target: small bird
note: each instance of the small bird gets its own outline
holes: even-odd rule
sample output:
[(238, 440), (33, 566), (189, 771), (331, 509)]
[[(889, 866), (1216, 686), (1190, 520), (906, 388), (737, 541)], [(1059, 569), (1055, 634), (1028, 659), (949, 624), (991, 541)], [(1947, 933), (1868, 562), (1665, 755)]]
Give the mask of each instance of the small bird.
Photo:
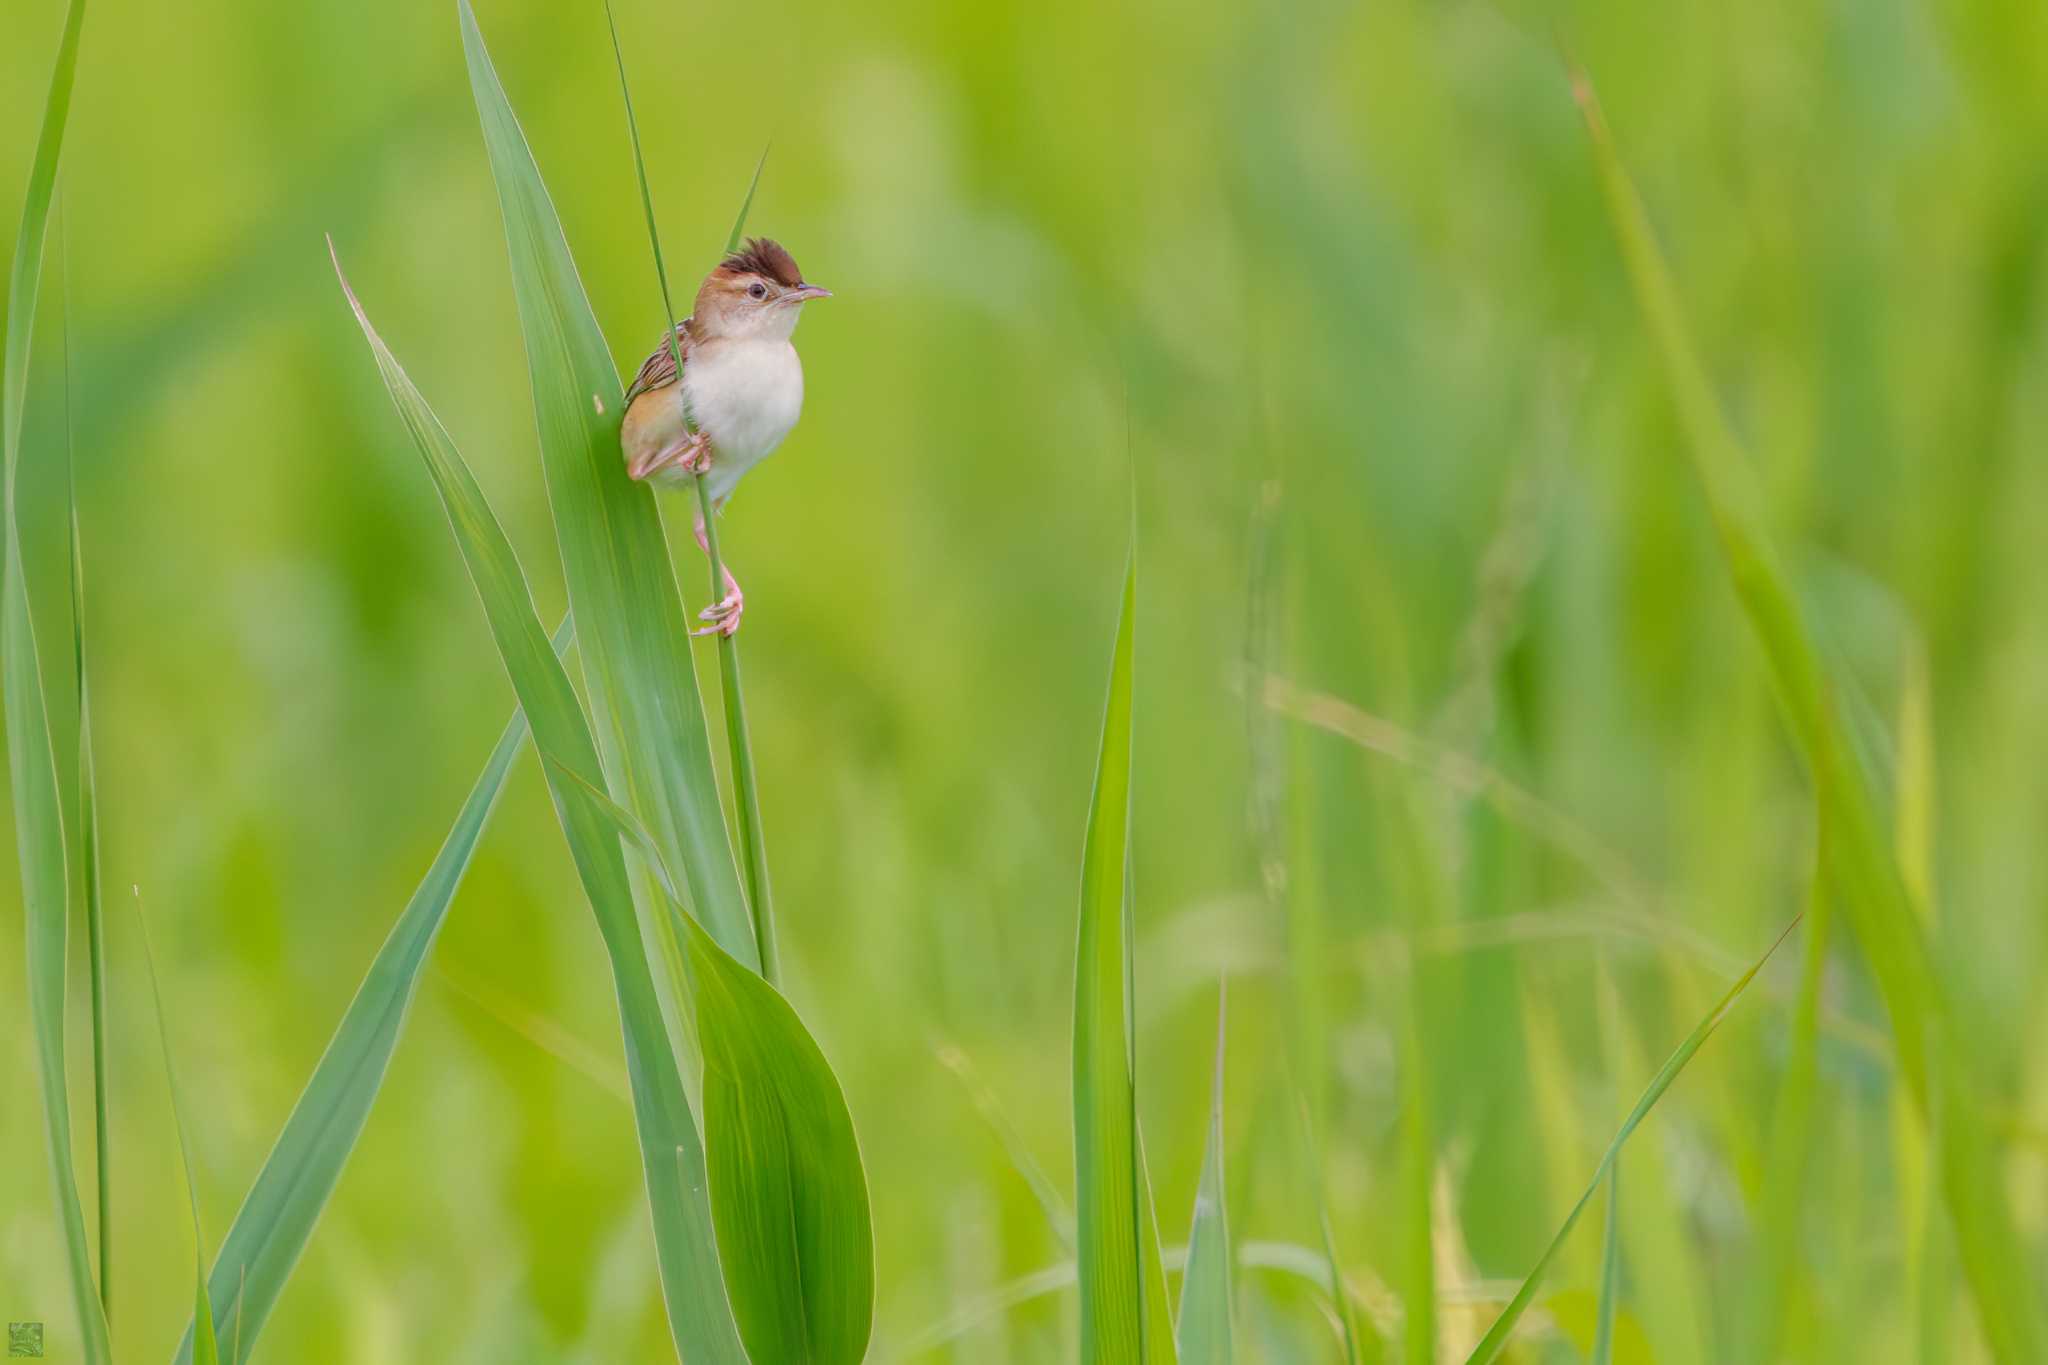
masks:
[[(682, 382), (678, 385), (675, 360), (666, 336), (642, 365), (626, 394), (620, 442), (631, 478), (681, 485), (693, 477), (707, 477), (710, 506), (719, 513), (742, 475), (779, 446), (799, 418), (803, 394), (802, 368), (791, 338), (805, 301), (832, 296), (830, 290), (805, 282), (792, 256), (773, 239), (754, 238), (716, 265), (699, 288), (691, 316), (674, 329), (682, 362)], [(692, 634), (735, 634), (744, 611), (744, 595), (728, 568), (723, 598), (699, 614), (710, 625)], [(701, 511), (694, 527), (699, 548), (709, 552)]]

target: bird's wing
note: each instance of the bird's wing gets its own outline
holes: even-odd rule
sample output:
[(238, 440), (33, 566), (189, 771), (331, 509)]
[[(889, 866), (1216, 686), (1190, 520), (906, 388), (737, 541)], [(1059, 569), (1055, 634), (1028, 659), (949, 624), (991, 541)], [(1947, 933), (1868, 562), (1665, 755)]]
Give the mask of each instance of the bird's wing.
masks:
[[(668, 386), (676, 381), (677, 375), (675, 356), (665, 337), (641, 366), (625, 395), (625, 402), (629, 404), (642, 393)], [(677, 326), (675, 334), (676, 348), (687, 361), (690, 348), (687, 320)]]

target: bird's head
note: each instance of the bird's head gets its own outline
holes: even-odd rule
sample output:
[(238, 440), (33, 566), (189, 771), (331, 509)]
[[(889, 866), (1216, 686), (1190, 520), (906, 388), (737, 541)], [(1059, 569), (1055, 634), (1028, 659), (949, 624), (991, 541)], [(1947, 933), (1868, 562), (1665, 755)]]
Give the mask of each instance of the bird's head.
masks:
[(709, 338), (750, 339), (787, 339), (793, 331), (805, 300), (830, 296), (831, 290), (805, 282), (794, 260), (782, 246), (769, 238), (749, 239), (742, 249), (727, 256), (706, 278), (696, 298), (694, 324)]

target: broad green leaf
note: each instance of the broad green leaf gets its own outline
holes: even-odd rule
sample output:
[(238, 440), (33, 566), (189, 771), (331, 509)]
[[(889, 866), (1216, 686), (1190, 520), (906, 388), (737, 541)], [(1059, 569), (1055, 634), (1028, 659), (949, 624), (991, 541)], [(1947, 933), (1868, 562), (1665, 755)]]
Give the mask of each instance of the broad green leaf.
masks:
[(1227, 1365), (1234, 1357), (1233, 1321), (1232, 1250), (1227, 1218), (1222, 1114), (1226, 1028), (1227, 990), (1219, 989), (1218, 1022), (1210, 1118), (1183, 1279), (1176, 1338), (1180, 1359), (1188, 1365)]
[(46, 1143), (80, 1345), (88, 1365), (102, 1365), (111, 1358), (104, 1308), (95, 1284), (73, 1158), (64, 1040), (67, 979), (69, 882), (67, 846), (54, 749), (23, 561), (17, 491), (32, 336), (46, 232), (74, 79), (84, 2), (71, 0), (59, 46), (31, 171), (10, 275), (4, 356), (0, 374), (0, 453), (4, 453), (6, 518), (4, 584), (0, 584), (0, 671), (23, 897), (29, 1000), (41, 1086)]
[(1099, 759), (1084, 849), (1077, 953), (1073, 1071), (1083, 1361), (1117, 1365), (1173, 1359), (1171, 1325), (1160, 1321), (1165, 1295), (1137, 1125), (1132, 990), (1132, 899), (1129, 844), (1135, 556), (1127, 563)]
[[(523, 713), (515, 711), (458, 813), (448, 836), (370, 967), (230, 1227), (211, 1276), (212, 1318), (194, 1321), (241, 1342), (229, 1359), (239, 1365), (242, 1351), (252, 1348), (309, 1240), (362, 1131), (385, 1076), (429, 953), (528, 730)], [(192, 1365), (193, 1333), (189, 1325), (178, 1356), (179, 1365)], [(571, 626), (565, 619), (552, 641), (557, 654), (567, 649)]]
[(627, 476), (619, 443), (623, 390), (537, 167), (491, 63), (468, 0), (458, 0), (466, 59), (505, 222), (516, 302), (525, 340), (544, 471), (591, 705), (605, 791), (644, 820), (670, 864), (681, 871), (690, 910), (735, 957), (752, 967), (760, 962), (753, 929), (740, 888), (713, 772), (685, 621), (652, 490)]
[[(542, 753), (555, 806), (610, 958), (620, 1010), (626, 1057), (665, 1297), (676, 1348), (690, 1363), (745, 1361), (720, 1275), (704, 1181), (704, 1159), (641, 940), (627, 871), (616, 831), (590, 793), (603, 791), (597, 748), (565, 669), (550, 648), (510, 543), (452, 440), (375, 331), (344, 277), (341, 283), (393, 399), (436, 487), (508, 674)], [(576, 782), (562, 777), (563, 766), (575, 773)]]
[(703, 1101), (712, 1211), (734, 1311), (752, 1359), (821, 1365), (856, 1365), (864, 1354), (871, 1329), (874, 1288), (873, 1239), (865, 1177), (850, 1114), (829, 1063), (794, 1011), (770, 983), (729, 956), (705, 933), (684, 919), (697, 982), (696, 1013), (705, 1056)]
[(1692, 342), (1681, 303), (1642, 202), (1622, 164), (1588, 80), (1575, 70), (1572, 82), (1591, 137), (1598, 174), (1638, 305), (1665, 372), (1735, 591), (1766, 656), (1780, 700), (1810, 773), (1826, 824), (1829, 886), (1860, 942), (1887, 1006), (1902, 1075), (1925, 1120), (1940, 1133), (1943, 1184), (1963, 1264), (1995, 1355), (2008, 1360), (2048, 1360), (2048, 1326), (2004, 1184), (2004, 1166), (1985, 1122), (1969, 1049), (1952, 1036), (1953, 1013), (1909, 889), (1837, 706), (1836, 695), (1767, 531), (1749, 457), (1730, 427)]
[[(722, 693), (733, 784), (736, 833), (762, 973), (771, 983), (779, 981), (779, 961), (772, 921), (771, 895), (756, 776), (746, 718), (737, 636), (718, 634)], [(676, 321), (639, 134), (615, 17), (607, 0), (605, 6), (653, 260), (667, 324), (664, 335), (678, 374), (684, 366), (676, 337)], [(694, 480), (699, 517), (704, 527), (711, 599), (716, 601), (724, 592), (716, 516), (703, 478)], [(765, 146), (725, 248), (729, 254), (737, 249), (768, 153)]]
[(857, 1365), (865, 1352), (871, 1329), (874, 1289), (873, 1238), (865, 1175), (849, 1109), (830, 1065), (788, 1001), (760, 975), (736, 961), (681, 910), (674, 881), (644, 825), (573, 772), (563, 774), (650, 862), (657, 883), (670, 896), (688, 952), (699, 1035), (703, 1041), (705, 1132), (713, 1219), (733, 1309), (751, 1359), (805, 1365)]
[(193, 1351), (193, 1365), (219, 1365), (219, 1350), (205, 1272), (205, 1245), (180, 1088), (177, 1081), (162, 990), (139, 894), (135, 902), (137, 922), (143, 947), (158, 1034), (173, 1113), (174, 1128), (185, 1177), (194, 1242), (194, 1321), (198, 1326), (198, 1335)]
[(1496, 1358), (1540, 1288), (1544, 1276), (1586, 1207), (1613, 1166), (1620, 1149), (1723, 1020), (1765, 964), (1800, 922), (1796, 919), (1730, 987), (1658, 1071), (1626, 1117), (1600, 1159), (1592, 1177), (1525, 1281), (1468, 1358), (1468, 1365), (1485, 1365)]

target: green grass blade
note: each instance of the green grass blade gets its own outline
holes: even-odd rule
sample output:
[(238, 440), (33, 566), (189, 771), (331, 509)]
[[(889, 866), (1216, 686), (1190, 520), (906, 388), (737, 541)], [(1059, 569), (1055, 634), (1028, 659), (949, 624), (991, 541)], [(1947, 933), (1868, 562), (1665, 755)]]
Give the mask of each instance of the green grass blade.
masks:
[[(736, 831), (742, 872), (763, 974), (772, 982), (779, 981), (780, 972), (772, 920), (771, 894), (759, 806), (758, 787), (745, 712), (737, 636), (718, 635), (722, 694), (733, 783)], [(676, 336), (676, 318), (659, 239), (658, 228), (616, 22), (608, 0), (606, 10), (650, 244), (668, 327), (665, 337), (678, 374), (683, 366)], [(704, 525), (711, 597), (715, 601), (723, 594), (723, 575), (715, 514), (702, 476), (694, 481), (700, 518)], [(737, 249), (767, 155), (765, 146), (726, 246), (728, 254)]]
[(1608, 1197), (1599, 1296), (1594, 1340), (1589, 1365), (1611, 1365), (1619, 1285), (1619, 1247), (1620, 1165), (1618, 1159), (1610, 1169), (1608, 1176)]
[(1658, 1071), (1622, 1123), (1601, 1158), (1592, 1177), (1525, 1281), (1468, 1358), (1468, 1365), (1485, 1365), (1496, 1358), (1541, 1286), (1543, 1278), (1603, 1180), (1607, 1177), (1623, 1145), (1731, 1010), (1733, 1006), (1799, 921), (1795, 919), (1763, 955), (1740, 976)]
[(194, 1320), (200, 1327), (193, 1354), (194, 1365), (219, 1365), (219, 1350), (205, 1272), (205, 1244), (181, 1092), (178, 1084), (160, 982), (139, 893), (135, 901), (137, 923), (143, 948), (181, 1162), (185, 1175), (194, 1242)]
[(1818, 865), (1811, 886), (1799, 991), (1793, 1008), (1786, 1064), (1778, 1086), (1763, 1184), (1758, 1202), (1758, 1246), (1752, 1283), (1751, 1344), (1747, 1359), (1773, 1360), (1779, 1357), (1790, 1299), (1789, 1289), (1798, 1269), (1797, 1244), (1813, 1143), (1814, 1120), (1819, 1090), (1818, 1043), (1820, 1000), (1830, 937), (1830, 906)]
[[(211, 1320), (194, 1318), (202, 1332), (228, 1334), (237, 1342), (229, 1359), (238, 1365), (265, 1325), (341, 1176), (380, 1089), (431, 948), (528, 731), (524, 712), (515, 711), (465, 800), (438, 853), (372, 963), (230, 1227), (211, 1275)], [(179, 1365), (194, 1365), (193, 1326), (188, 1327), (177, 1358)], [(552, 640), (557, 655), (567, 649), (572, 629), (565, 619)]]
[(730, 254), (738, 250), (770, 149), (770, 144), (764, 144), (751, 178), (748, 189), (725, 244), (725, 251)]
[(1375, 1365), (1382, 1357), (1378, 1335), (1370, 1334), (1360, 1320), (1340, 1262), (1324, 1182), (1321, 1140), (1308, 1098), (1302, 1097), (1298, 1114), (1312, 1199), (1317, 1212), (1323, 1264), (1329, 1282), (1332, 1307), (1336, 1314), (1344, 1365)]
[(687, 630), (652, 490), (628, 477), (619, 443), (622, 388), (537, 167), (491, 63), (468, 0), (458, 0), (466, 59), (505, 222), (516, 302), (526, 345), (542, 458), (593, 715), (606, 791), (642, 818), (684, 880), (689, 908), (729, 952), (752, 967), (760, 961), (751, 920), (737, 877), (713, 771)]
[(113, 1236), (105, 924), (99, 850), (99, 825), (90, 716), (90, 689), (85, 656), (84, 574), (72, 423), (69, 264), (68, 246), (64, 246), (60, 199), (60, 304), (63, 413), (66, 447), (66, 498), (70, 555), (70, 597), (77, 734), (77, 863), (87, 936), (95, 1126), (98, 1295), (111, 1329)]
[[(676, 905), (675, 918), (688, 947), (698, 1028), (705, 1052), (705, 1139), (712, 1211), (732, 1306), (751, 1359), (805, 1365), (858, 1365), (871, 1333), (874, 1290), (873, 1237), (865, 1174), (851, 1117), (836, 1075), (794, 1009), (772, 985), (726, 953)], [(649, 860), (657, 883), (675, 900), (675, 881), (644, 825), (573, 772), (563, 774)]]
[(1099, 759), (1084, 849), (1077, 955), (1073, 1067), (1083, 1361), (1119, 1365), (1171, 1358), (1171, 1336), (1157, 1340), (1151, 1301), (1164, 1285), (1150, 1286), (1149, 1223), (1135, 1102), (1134, 1026), (1131, 996), (1132, 948), (1129, 828), (1131, 803), (1132, 693), (1135, 598), (1135, 556), (1126, 566)]
[[(613, 973), (665, 1300), (677, 1350), (693, 1364), (731, 1365), (745, 1360), (722, 1283), (704, 1186), (704, 1155), (668, 1037), (634, 910), (632, 889), (616, 830), (588, 792), (604, 790), (597, 747), (566, 671), (549, 646), (510, 543), (452, 440), (375, 331), (343, 277), (342, 284), (389, 391), (436, 488), (538, 748), (553, 761), (544, 765), (560, 822), (606, 947)], [(573, 769), (579, 782), (564, 781), (557, 764)]]
[(1188, 1365), (1228, 1365), (1234, 1358), (1234, 1320), (1231, 1266), (1233, 1253), (1228, 1225), (1224, 1171), (1223, 1096), (1227, 999), (1227, 987), (1219, 988), (1218, 1021), (1210, 1120), (1183, 1278), (1176, 1338), (1180, 1359)]
[(1776, 688), (1813, 780), (1829, 832), (1827, 868), (1831, 888), (1862, 945), (1887, 1006), (1902, 1073), (1924, 1116), (1940, 1130), (1944, 1194), (1956, 1227), (1957, 1246), (1990, 1342), (2001, 1360), (2048, 1360), (2048, 1327), (2003, 1183), (2004, 1171), (1972, 1081), (1973, 1057), (1949, 1036), (1951, 1012), (1908, 887), (1836, 704), (1836, 698), (1767, 534), (1748, 457), (1728, 424), (1689, 334), (1677, 291), (1640, 198), (1623, 165), (1584, 73), (1573, 72), (1574, 89), (1589, 129), (1602, 188), (1639, 307), (1665, 371), (1737, 596), (1767, 657)]
[(32, 335), (45, 239), (74, 79), (84, 0), (71, 0), (53, 71), (11, 268), (4, 354), (0, 375), (0, 453), (5, 453), (5, 583), (0, 585), (0, 671), (23, 896), (29, 1002), (35, 1038), (51, 1174), (82, 1353), (89, 1365), (102, 1365), (111, 1358), (106, 1317), (95, 1283), (73, 1158), (64, 1044), (69, 902), (68, 855), (54, 748), (23, 563), (17, 490)]

